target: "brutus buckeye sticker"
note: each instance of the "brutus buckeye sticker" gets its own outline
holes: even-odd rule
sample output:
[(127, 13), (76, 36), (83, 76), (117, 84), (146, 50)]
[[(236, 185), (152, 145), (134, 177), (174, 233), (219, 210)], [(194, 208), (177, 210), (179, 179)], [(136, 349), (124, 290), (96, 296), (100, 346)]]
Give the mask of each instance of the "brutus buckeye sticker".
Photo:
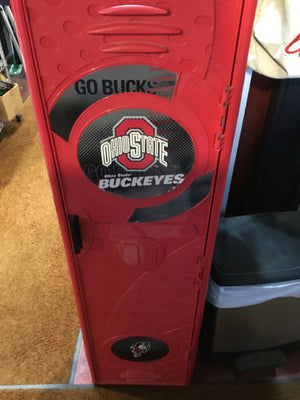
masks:
[(146, 362), (158, 360), (168, 355), (169, 351), (168, 345), (164, 342), (158, 339), (150, 337), (140, 336), (130, 337), (119, 340), (112, 345), (111, 349), (114, 355), (122, 359), (135, 362)]
[(167, 115), (144, 109), (125, 109), (109, 113), (97, 119), (87, 127), (80, 137), (78, 145), (78, 159), (81, 167), (88, 179), (100, 189), (116, 195), (131, 198), (143, 198), (161, 195), (173, 190), (185, 180), (194, 163), (194, 148), (191, 138), (181, 125)]

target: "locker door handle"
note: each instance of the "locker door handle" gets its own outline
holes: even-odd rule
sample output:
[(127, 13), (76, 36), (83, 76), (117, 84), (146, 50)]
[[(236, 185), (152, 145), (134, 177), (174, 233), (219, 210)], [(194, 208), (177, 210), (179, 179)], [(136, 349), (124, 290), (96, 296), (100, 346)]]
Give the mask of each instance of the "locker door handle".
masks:
[(70, 229), (73, 245), (73, 247), (75, 254), (79, 254), (81, 252), (82, 248), (82, 243), (81, 232), (80, 228), (79, 219), (77, 215), (69, 215), (68, 217)]

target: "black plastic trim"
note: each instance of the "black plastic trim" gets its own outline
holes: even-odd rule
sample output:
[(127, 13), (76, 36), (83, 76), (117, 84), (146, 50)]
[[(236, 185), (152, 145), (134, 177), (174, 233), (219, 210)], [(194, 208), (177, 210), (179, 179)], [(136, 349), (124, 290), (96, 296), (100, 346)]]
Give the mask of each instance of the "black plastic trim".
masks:
[(74, 252), (75, 254), (79, 254), (81, 251), (83, 247), (82, 244), (81, 232), (80, 228), (79, 219), (77, 215), (69, 215), (68, 217), (70, 229), (73, 245)]

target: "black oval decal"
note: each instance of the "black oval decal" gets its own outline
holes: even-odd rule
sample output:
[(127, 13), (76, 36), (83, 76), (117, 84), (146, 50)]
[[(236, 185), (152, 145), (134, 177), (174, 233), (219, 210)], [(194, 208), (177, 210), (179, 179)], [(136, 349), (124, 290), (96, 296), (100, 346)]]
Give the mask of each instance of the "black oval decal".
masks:
[(114, 355), (122, 359), (130, 361), (139, 362), (145, 362), (154, 361), (162, 358), (166, 356), (169, 352), (169, 348), (167, 344), (160, 340), (153, 338), (142, 336), (136, 336), (122, 339), (118, 341), (113, 344), (111, 349)]

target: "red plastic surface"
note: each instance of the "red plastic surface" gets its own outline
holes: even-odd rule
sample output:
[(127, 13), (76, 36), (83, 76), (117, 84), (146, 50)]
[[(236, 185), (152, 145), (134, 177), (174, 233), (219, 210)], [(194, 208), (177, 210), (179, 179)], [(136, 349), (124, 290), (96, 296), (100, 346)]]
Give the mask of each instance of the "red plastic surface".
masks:
[[(104, 384), (134, 384), (187, 385), (191, 379), (197, 346), (215, 237), (243, 80), (255, 5), (253, 0), (206, 0), (187, 3), (182, 0), (159, 2), (153, 0), (133, 1), (129, 4), (123, 1), (13, 0), (12, 6), (26, 63), (27, 74), (67, 255), (88, 358), (94, 382)], [(114, 139), (131, 136), (141, 143), (150, 137), (157, 151), (145, 147), (139, 160), (134, 150), (112, 158)], [(101, 149), (102, 162), (107, 155), (107, 165), (115, 161), (119, 173), (104, 175), (84, 160), (93, 160), (92, 153)], [(83, 249), (74, 253), (68, 215), (78, 215)], [(174, 174), (162, 172), (171, 159), (175, 159)], [(120, 185), (119, 193), (104, 189), (107, 185)], [(63, 107), (71, 107), (72, 113), (67, 115)], [(107, 139), (98, 139), (108, 129)], [(80, 103), (86, 97), (87, 103)]]

